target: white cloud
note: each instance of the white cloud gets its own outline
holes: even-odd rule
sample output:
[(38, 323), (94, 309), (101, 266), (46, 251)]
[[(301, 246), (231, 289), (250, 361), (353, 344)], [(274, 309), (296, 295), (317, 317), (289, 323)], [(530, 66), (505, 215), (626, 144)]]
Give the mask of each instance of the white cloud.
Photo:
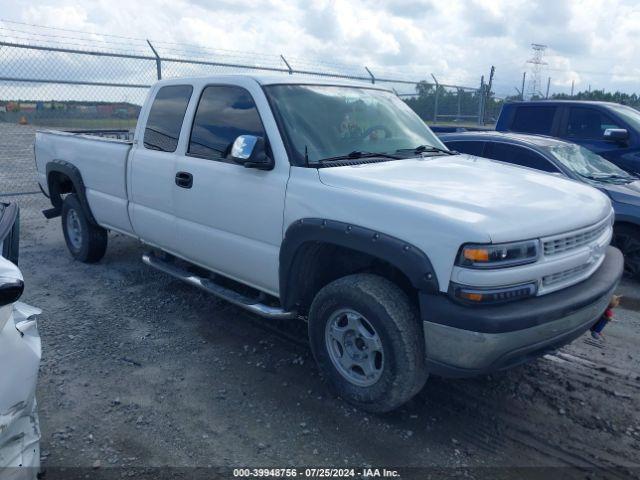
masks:
[(315, 2), (276, 0), (148, 0), (140, 3), (127, 0), (101, 0), (80, 3), (76, 0), (48, 0), (40, 4), (12, 2), (2, 8), (1, 18), (69, 29), (103, 33), (201, 45), (208, 48), (268, 53), (276, 63), (280, 53), (306, 66), (317, 62), (346, 63), (363, 74), (365, 64), (379, 75), (428, 79), (433, 72), (441, 82), (477, 85), (482, 74), (487, 75), (491, 64), (496, 66), (495, 91), (512, 95), (520, 85), (522, 72), (530, 69), (531, 42), (546, 44), (549, 67), (542, 72), (542, 83), (546, 85), (547, 75), (552, 77), (552, 91), (568, 91), (573, 80), (578, 90), (591, 87), (632, 91), (637, 88), (640, 59), (635, 52), (640, 26), (640, 10), (635, 0), (589, 0), (577, 1), (549, 0), (404, 0), (400, 1), (324, 0)]

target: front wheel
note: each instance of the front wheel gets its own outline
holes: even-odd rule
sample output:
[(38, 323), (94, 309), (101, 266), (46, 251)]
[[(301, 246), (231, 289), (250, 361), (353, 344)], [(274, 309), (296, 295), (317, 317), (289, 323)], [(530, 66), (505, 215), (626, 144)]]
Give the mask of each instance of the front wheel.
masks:
[(614, 226), (614, 232), (612, 242), (613, 245), (620, 249), (624, 257), (624, 269), (625, 275), (631, 278), (640, 278), (640, 228), (629, 225)]
[(69, 194), (63, 201), (61, 216), (63, 233), (67, 247), (74, 258), (86, 263), (93, 263), (98, 261), (105, 255), (107, 244), (107, 231), (89, 221), (79, 200), (75, 194)]
[(312, 303), (309, 315), (309, 333), (311, 348), (321, 373), (336, 393), (347, 401), (364, 410), (378, 413), (393, 410), (412, 398), (423, 386), (427, 377), (423, 333), (409, 298), (399, 287), (385, 278), (370, 274), (355, 274), (337, 280), (322, 288)]

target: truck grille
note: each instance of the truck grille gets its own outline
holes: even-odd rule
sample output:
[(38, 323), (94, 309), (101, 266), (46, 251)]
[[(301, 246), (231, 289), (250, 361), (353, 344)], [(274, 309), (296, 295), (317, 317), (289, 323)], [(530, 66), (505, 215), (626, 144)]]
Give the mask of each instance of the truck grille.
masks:
[(609, 226), (608, 222), (604, 222), (590, 229), (577, 234), (573, 234), (563, 237), (550, 240), (544, 242), (543, 247), (545, 256), (552, 256), (575, 249), (588, 244), (602, 235)]
[(570, 279), (581, 274), (583, 272), (590, 268), (591, 264), (585, 264), (576, 267), (559, 272), (544, 276), (542, 280), (543, 286), (547, 287)]

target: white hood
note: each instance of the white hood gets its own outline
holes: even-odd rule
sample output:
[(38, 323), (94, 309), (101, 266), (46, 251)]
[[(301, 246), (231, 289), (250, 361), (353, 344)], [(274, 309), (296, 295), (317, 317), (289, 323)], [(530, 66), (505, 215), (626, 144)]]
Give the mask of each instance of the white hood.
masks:
[(611, 204), (607, 196), (590, 186), (530, 169), (467, 155), (448, 156), (410, 159), (352, 166), (319, 169), (320, 180), (325, 184), (335, 187), (376, 193), (389, 196), (427, 210), (446, 205), (449, 210), (462, 212), (454, 221), (464, 223), (480, 233), (486, 234), (494, 243), (539, 237), (560, 233), (593, 224), (611, 214)]

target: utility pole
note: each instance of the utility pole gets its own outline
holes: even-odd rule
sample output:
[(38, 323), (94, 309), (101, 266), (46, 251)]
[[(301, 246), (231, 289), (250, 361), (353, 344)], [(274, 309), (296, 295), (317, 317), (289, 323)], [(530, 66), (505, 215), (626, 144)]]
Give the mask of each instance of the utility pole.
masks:
[(522, 87), (520, 91), (520, 96), (522, 101), (524, 101), (524, 93), (526, 77), (526, 72), (527, 71), (523, 72), (522, 83)]
[(532, 76), (530, 82), (530, 97), (541, 94), (541, 80), (540, 78), (542, 67), (548, 63), (543, 60), (544, 53), (547, 48), (547, 45), (532, 43), (531, 47), (533, 51), (533, 55), (531, 59), (526, 62), (532, 64)]
[(491, 93), (493, 79), (495, 72), (495, 66), (492, 65), (490, 71), (489, 80), (484, 93), (484, 99), (482, 113), (482, 123), (484, 126), (486, 115), (486, 109)]
[(576, 81), (572, 80), (571, 91), (571, 95), (572, 99), (574, 95), (574, 82)]

